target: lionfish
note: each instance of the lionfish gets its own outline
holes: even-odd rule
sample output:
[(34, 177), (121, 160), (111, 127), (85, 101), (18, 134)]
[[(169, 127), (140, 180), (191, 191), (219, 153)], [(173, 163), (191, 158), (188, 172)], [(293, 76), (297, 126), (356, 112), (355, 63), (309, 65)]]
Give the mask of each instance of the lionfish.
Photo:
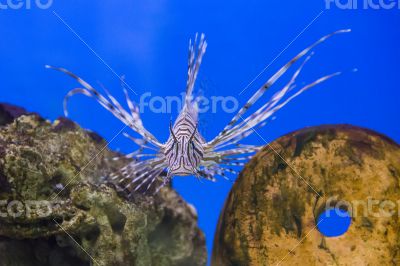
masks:
[[(267, 119), (272, 117), (275, 113), (293, 99), (308, 89), (339, 74), (339, 72), (324, 76), (294, 92), (295, 82), (303, 67), (313, 54), (312, 49), (332, 36), (341, 33), (347, 32), (351, 30), (339, 30), (323, 37), (299, 53), (281, 68), (263, 85), (258, 89), (216, 137), (210, 141), (206, 141), (198, 130), (198, 98), (193, 97), (194, 86), (207, 45), (203, 33), (198, 40), (197, 33), (193, 43), (189, 41), (188, 70), (187, 75), (186, 92), (183, 107), (174, 123), (170, 122), (169, 129), (170, 136), (165, 143), (160, 142), (156, 137), (145, 128), (140, 117), (139, 108), (129, 97), (127, 89), (123, 88), (129, 110), (127, 110), (105, 89), (106, 96), (102, 95), (88, 83), (76, 75), (63, 68), (47, 67), (63, 72), (75, 79), (84, 88), (77, 88), (68, 92), (64, 99), (64, 112), (67, 117), (67, 101), (72, 95), (81, 94), (94, 98), (97, 102), (140, 136), (140, 138), (135, 138), (125, 133), (123, 134), (132, 140), (139, 148), (135, 151), (124, 156), (133, 160), (116, 172), (110, 175), (109, 179), (130, 195), (141, 188), (147, 191), (151, 188), (153, 184), (158, 184), (154, 191), (155, 194), (163, 187), (169, 183), (172, 177), (193, 175), (200, 179), (215, 181), (217, 175), (229, 180), (227, 173), (238, 174), (233, 168), (242, 165), (264, 146), (239, 144), (239, 142), (267, 124)], [(263, 96), (266, 91), (294, 64), (299, 60), (305, 58), (286, 85), (271, 97), (268, 101), (252, 114), (247, 115), (249, 108)], [(144, 154), (144, 150), (153, 152)]]

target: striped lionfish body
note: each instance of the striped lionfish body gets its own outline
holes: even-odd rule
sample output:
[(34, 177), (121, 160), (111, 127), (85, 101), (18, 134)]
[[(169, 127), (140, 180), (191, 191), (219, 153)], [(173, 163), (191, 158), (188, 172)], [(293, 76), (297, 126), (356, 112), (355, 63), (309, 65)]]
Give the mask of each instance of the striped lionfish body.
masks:
[(170, 124), (170, 136), (163, 149), (164, 156), (169, 167), (169, 172), (171, 176), (185, 176), (195, 174), (197, 175), (204, 153), (205, 140), (200, 134), (197, 129), (197, 118), (195, 115), (194, 110), (183, 110), (177, 119), (174, 125)]
[[(140, 147), (124, 157), (136, 159), (112, 175), (108, 178), (130, 194), (140, 189), (149, 190), (154, 184), (158, 184), (154, 191), (156, 193), (171, 180), (172, 176), (181, 176), (194, 175), (200, 179), (215, 180), (216, 175), (228, 179), (226, 173), (237, 173), (233, 168), (244, 165), (247, 160), (263, 146), (239, 144), (242, 140), (252, 134), (257, 129), (266, 125), (268, 119), (286, 104), (306, 90), (338, 74), (336, 73), (322, 77), (294, 91), (295, 81), (307, 61), (311, 58), (313, 48), (335, 34), (350, 31), (348, 30), (341, 30), (325, 36), (302, 51), (276, 72), (264, 85), (260, 87), (215, 138), (207, 142), (201, 135), (198, 129), (198, 99), (193, 98), (193, 89), (207, 45), (203, 33), (197, 43), (197, 34), (193, 43), (189, 43), (188, 71), (185, 101), (182, 109), (175, 123), (170, 123), (169, 128), (170, 136), (166, 142), (162, 143), (145, 128), (140, 117), (139, 108), (130, 98), (126, 89), (124, 89), (128, 110), (123, 107), (107, 90), (104, 96), (82, 79), (65, 69), (50, 67), (65, 73), (77, 80), (82, 87), (69, 91), (64, 100), (64, 113), (68, 115), (66, 106), (68, 99), (75, 94), (83, 94), (89, 97), (93, 97), (97, 102), (141, 137), (138, 138), (123, 134)], [(302, 58), (305, 58), (301, 64), (284, 87), (274, 94), (271, 99), (254, 112), (248, 115), (249, 108), (264, 95), (267, 90), (294, 64)]]

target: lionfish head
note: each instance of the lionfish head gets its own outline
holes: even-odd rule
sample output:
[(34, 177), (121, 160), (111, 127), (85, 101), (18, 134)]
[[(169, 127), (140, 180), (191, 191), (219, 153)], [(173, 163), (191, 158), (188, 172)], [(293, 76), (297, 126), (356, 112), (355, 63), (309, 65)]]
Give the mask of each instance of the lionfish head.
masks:
[(197, 175), (200, 164), (203, 157), (203, 148), (200, 141), (200, 137), (197, 131), (197, 127), (194, 127), (191, 131), (187, 128), (183, 129), (178, 125), (173, 128), (171, 122), (170, 127), (170, 136), (166, 144), (164, 152), (168, 166), (168, 176), (180, 176)]

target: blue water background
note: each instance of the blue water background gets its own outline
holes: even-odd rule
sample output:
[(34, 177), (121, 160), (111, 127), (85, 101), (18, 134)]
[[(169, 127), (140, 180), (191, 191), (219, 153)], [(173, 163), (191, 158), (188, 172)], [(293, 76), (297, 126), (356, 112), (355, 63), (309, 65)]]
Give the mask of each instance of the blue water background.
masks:
[[(399, 115), (400, 77), (399, 69), (400, 55), (400, 10), (343, 10), (336, 8), (325, 10), (325, 1), (213, 1), (209, 0), (195, 1), (101, 1), (88, 0), (84, 1), (55, 1), (50, 9), (43, 10), (38, 8), (14, 10), (0, 10), (0, 101), (23, 106), (52, 120), (62, 115), (62, 100), (67, 91), (78, 85), (66, 76), (43, 68), (47, 64), (66, 67), (97, 86), (99, 80), (122, 101), (123, 97), (119, 80), (109, 67), (119, 75), (126, 74), (126, 81), (140, 96), (131, 96), (138, 101), (141, 94), (148, 92), (162, 97), (178, 95), (185, 89), (188, 39), (198, 32), (205, 32), (209, 45), (199, 76), (197, 88), (206, 96), (235, 96), (241, 104), (283, 64), (302, 49), (323, 35), (342, 28), (352, 28), (352, 33), (335, 37), (317, 48), (314, 56), (298, 79), (300, 84), (312, 81), (322, 75), (341, 70), (344, 74), (307, 92), (278, 113), (275, 119), (260, 131), (265, 141), (271, 141), (291, 131), (314, 125), (344, 123), (370, 128), (400, 141)], [(210, 253), (217, 220), (232, 184), (221, 179), (218, 183), (199, 182), (194, 177), (176, 177), (173, 185), (185, 199), (196, 207), (199, 217), (199, 225), (206, 235), (208, 249)], [(93, 101), (84, 97), (76, 97), (70, 103), (70, 116), (82, 126), (97, 132), (110, 141), (123, 125)], [(145, 126), (161, 141), (167, 140), (170, 117), (175, 118), (177, 114), (157, 114), (146, 110), (142, 115)], [(208, 141), (218, 133), (233, 115), (220, 111), (201, 115), (201, 131)], [(129, 153), (136, 147), (120, 135), (109, 146)], [(100, 60), (55, 14), (60, 16), (101, 58)], [(279, 54), (276, 59), (243, 94), (238, 94)], [(253, 135), (245, 143), (264, 144), (263, 140)], [(291, 77), (287, 75), (274, 89), (278, 89)], [(262, 100), (267, 100), (273, 91)]]

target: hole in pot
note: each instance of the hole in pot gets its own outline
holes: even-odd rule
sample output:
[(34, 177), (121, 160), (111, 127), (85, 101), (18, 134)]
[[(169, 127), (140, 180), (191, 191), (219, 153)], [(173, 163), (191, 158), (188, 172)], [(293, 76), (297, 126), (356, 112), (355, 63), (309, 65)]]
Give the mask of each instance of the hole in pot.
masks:
[(326, 237), (337, 237), (345, 234), (348, 230), (351, 224), (351, 217), (350, 213), (346, 210), (342, 208), (335, 207), (331, 207), (320, 213), (316, 220), (318, 230)]

